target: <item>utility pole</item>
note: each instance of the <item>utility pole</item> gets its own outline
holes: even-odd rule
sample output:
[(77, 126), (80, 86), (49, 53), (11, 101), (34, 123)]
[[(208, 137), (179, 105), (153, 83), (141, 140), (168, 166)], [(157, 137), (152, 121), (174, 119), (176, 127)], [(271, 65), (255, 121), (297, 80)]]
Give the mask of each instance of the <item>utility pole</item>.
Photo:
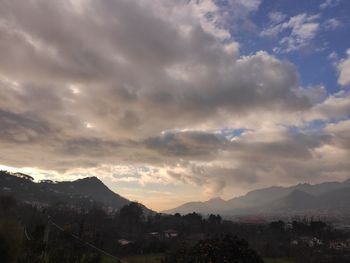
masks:
[(46, 262), (47, 260), (47, 252), (49, 237), (51, 223), (51, 219), (49, 216), (47, 224), (45, 228), (43, 243), (43, 249), (42, 256), (41, 256), (43, 261)]

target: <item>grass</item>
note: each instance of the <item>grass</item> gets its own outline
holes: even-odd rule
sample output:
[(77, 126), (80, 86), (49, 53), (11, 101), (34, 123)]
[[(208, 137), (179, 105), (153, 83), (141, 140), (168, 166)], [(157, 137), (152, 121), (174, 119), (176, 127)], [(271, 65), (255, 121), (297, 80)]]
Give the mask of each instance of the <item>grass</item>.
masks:
[[(124, 262), (131, 263), (160, 263), (161, 261), (162, 254), (150, 254), (148, 255), (144, 255), (130, 256), (123, 258)], [(290, 259), (286, 258), (264, 258), (264, 262), (267, 263), (293, 263), (295, 262)], [(116, 261), (110, 258), (105, 258), (103, 259), (103, 263), (116, 263)]]
[(160, 260), (162, 256), (161, 254), (148, 254), (150, 255), (145, 255), (131, 256), (123, 258), (126, 262), (131, 263), (158, 263), (162, 262)]
[(264, 258), (264, 262), (267, 263), (294, 263), (294, 261), (290, 260), (292, 259), (284, 258)]
[(110, 257), (104, 256), (102, 259), (102, 263), (120, 263), (118, 261)]

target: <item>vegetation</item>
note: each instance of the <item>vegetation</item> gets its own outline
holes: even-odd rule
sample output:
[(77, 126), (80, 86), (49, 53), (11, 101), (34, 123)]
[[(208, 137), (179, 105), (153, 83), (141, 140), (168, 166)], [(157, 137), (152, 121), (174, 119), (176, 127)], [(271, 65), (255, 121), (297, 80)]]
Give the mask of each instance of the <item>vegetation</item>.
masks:
[(107, 263), (119, 262), (118, 257), (129, 263), (149, 263), (154, 262), (173, 263), (238, 262), (242, 263), (257, 262), (263, 262), (262, 257), (268, 263), (301, 263), (312, 262), (323, 263), (334, 262), (341, 263), (350, 262), (350, 250), (343, 246), (350, 238), (349, 234), (335, 230), (328, 224), (319, 220), (295, 219), (290, 222), (276, 221), (266, 224), (242, 224), (222, 219), (220, 215), (210, 215), (206, 217), (196, 213), (168, 215), (145, 212), (144, 207), (137, 203), (132, 202), (116, 211), (110, 211), (101, 206), (81, 207), (63, 203), (58, 206), (42, 206), (35, 203), (25, 203), (17, 199), (15, 195), (0, 195), (0, 262), (5, 263)]
[(260, 257), (255, 251), (251, 249), (246, 241), (230, 235), (226, 235), (219, 238), (213, 238), (200, 241), (192, 247), (184, 246), (180, 247), (173, 252), (166, 256), (162, 261), (164, 263), (217, 263), (221, 262), (242, 263), (263, 263), (263, 261)]
[(291, 259), (285, 258), (265, 258), (264, 261), (266, 263), (293, 263), (295, 262)]
[(162, 257), (163, 259), (163, 254), (150, 254), (146, 255), (142, 255), (130, 256), (124, 258), (125, 261), (129, 263), (161, 263)]

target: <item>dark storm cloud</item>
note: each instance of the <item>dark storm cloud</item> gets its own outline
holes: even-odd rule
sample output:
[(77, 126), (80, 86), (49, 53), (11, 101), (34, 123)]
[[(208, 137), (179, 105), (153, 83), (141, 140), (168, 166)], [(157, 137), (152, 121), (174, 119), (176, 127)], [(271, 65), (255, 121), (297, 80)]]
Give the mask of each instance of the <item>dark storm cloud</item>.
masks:
[(264, 159), (277, 161), (281, 159), (307, 160), (313, 158), (312, 154), (312, 150), (319, 147), (323, 144), (329, 141), (329, 136), (325, 135), (321, 135), (309, 134), (310, 135), (302, 134), (293, 135), (286, 132), (284, 132), (284, 138), (281, 140), (276, 139), (275, 141), (263, 142), (252, 142), (248, 141), (238, 142), (234, 143), (233, 148), (236, 152), (241, 152), (242, 156), (247, 155), (247, 160), (264, 160)]
[(0, 124), (1, 122), (0, 132), (1, 140), (16, 143), (21, 143), (32, 142), (39, 139), (40, 134), (45, 134), (51, 132), (49, 128), (42, 123), (36, 120), (31, 119), (30, 116), (26, 116), (0, 110)]
[(202, 132), (168, 132), (161, 136), (149, 138), (145, 140), (145, 145), (150, 149), (157, 151), (161, 154), (168, 156), (177, 156), (182, 158), (191, 157), (191, 156), (197, 158), (201, 156), (207, 156), (215, 154), (219, 149), (225, 146), (226, 141), (224, 138), (220, 138), (214, 134)]

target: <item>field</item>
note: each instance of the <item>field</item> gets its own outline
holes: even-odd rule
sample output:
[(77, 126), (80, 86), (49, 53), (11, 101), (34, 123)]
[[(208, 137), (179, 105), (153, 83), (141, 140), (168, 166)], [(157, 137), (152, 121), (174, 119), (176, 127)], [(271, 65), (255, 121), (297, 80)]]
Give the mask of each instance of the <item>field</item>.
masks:
[(105, 256), (105, 257), (102, 258), (102, 263), (118, 263), (120, 262), (110, 257)]
[(284, 258), (273, 259), (271, 258), (265, 258), (264, 261), (266, 263), (291, 263), (295, 262), (291, 260), (292, 259)]
[[(162, 262), (160, 260), (162, 256), (161, 254), (152, 254), (148, 255), (144, 255), (130, 256), (123, 258), (123, 263), (158, 263)], [(266, 263), (295, 263), (291, 259), (285, 258), (271, 259), (273, 258), (265, 258), (264, 261)], [(107, 258), (102, 262), (105, 263), (115, 263), (116, 261)]]
[(151, 254), (149, 255), (135, 256), (131, 256), (124, 258), (125, 261), (129, 263), (158, 263), (162, 262), (160, 260), (162, 255), (160, 254)]

